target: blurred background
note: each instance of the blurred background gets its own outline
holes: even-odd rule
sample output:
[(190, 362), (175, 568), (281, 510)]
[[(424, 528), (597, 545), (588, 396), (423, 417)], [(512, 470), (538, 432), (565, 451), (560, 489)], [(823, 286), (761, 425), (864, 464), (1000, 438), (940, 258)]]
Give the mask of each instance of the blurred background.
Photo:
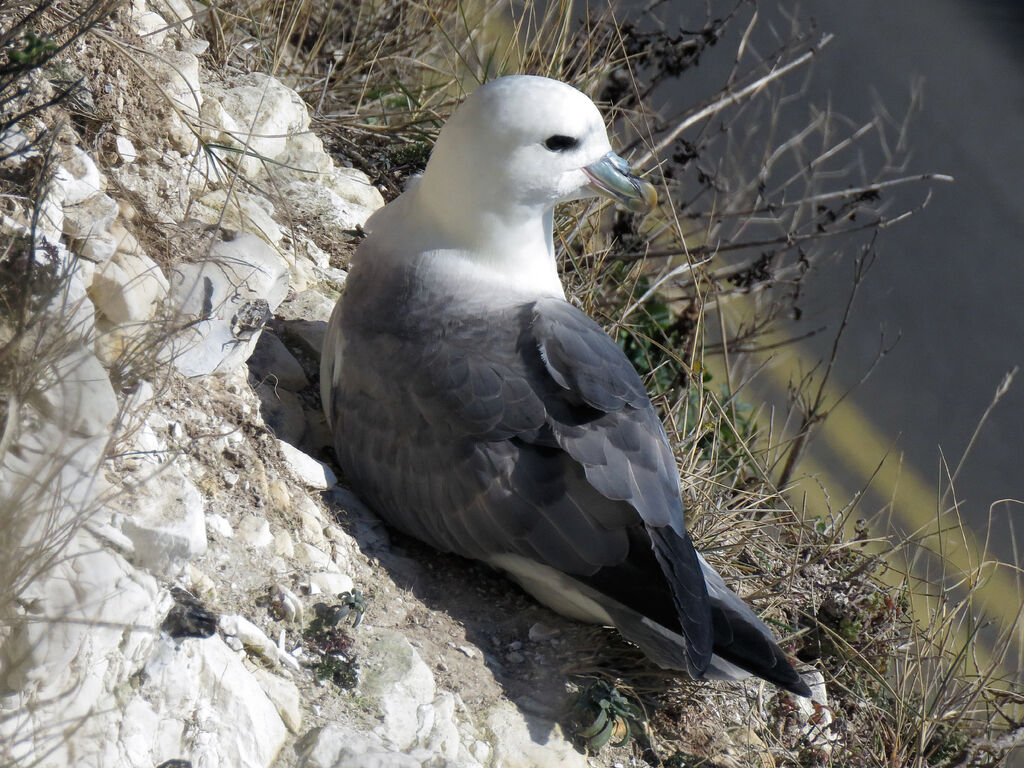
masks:
[[(838, 363), (837, 389), (852, 386), (869, 370), (880, 348), (895, 345), (863, 384), (853, 390), (847, 410), (817, 439), (814, 457), (847, 490), (858, 490), (887, 450), (892, 464), (902, 457), (902, 473), (882, 472), (869, 490), (869, 507), (894, 502), (894, 521), (912, 529), (935, 510), (935, 493), (957, 466), (1004, 376), (1024, 362), (1024, 191), (1024, 3), (1004, 1), (924, 0), (843, 2), (828, 0), (806, 5), (805, 12), (834, 37), (818, 61), (808, 88), (811, 102), (830, 102), (842, 115), (866, 119), (876, 107), (898, 116), (904, 113), (916, 89), (920, 110), (910, 123), (907, 173), (939, 172), (953, 175), (955, 183), (935, 185), (926, 209), (884, 232), (878, 243), (879, 256), (860, 293)], [(976, 535), (983, 536), (991, 516), (995, 535), (990, 543), (995, 554), (1011, 562), (1021, 553), (1012, 528), (1024, 510), (1024, 376), (1011, 385), (982, 427), (954, 485), (954, 495)], [(850, 271), (826, 270), (813, 282), (797, 332), (809, 331), (823, 321), (838, 324)], [(827, 353), (828, 334), (818, 335), (801, 344), (812, 359)]]
[[(1016, 563), (1024, 545), (1016, 536), (1024, 509), (1024, 375), (1012, 376), (1024, 362), (1024, 191), (1024, 4), (1013, 0), (818, 0), (812, 3), (759, 3), (757, 26), (747, 44), (767, 54), (794, 29), (812, 30), (811, 38), (833, 35), (805, 72), (788, 75), (790, 99), (779, 111), (780, 137), (795, 133), (807, 124), (808, 104), (844, 116), (838, 125), (849, 132), (879, 116), (888, 139), (860, 140), (856, 151), (865, 168), (878, 168), (894, 156), (901, 175), (949, 174), (955, 181), (911, 184), (884, 191), (889, 214), (918, 209), (912, 216), (882, 231), (874, 246), (877, 255), (856, 296), (827, 391), (828, 399), (842, 402), (814, 434), (804, 464), (808, 510), (837, 509), (858, 497), (855, 517), (886, 513), (899, 531), (909, 534), (935, 523), (938, 510), (958, 512), (978, 542), (953, 558), (965, 570), (982, 549), (1008, 563)], [(787, 386), (828, 357), (850, 295), (853, 264), (840, 262), (821, 269), (803, 285), (799, 317), (788, 322), (788, 335), (802, 340), (755, 356), (762, 366), (744, 400), (773, 403), (781, 414), (787, 407)], [(671, 14), (680, 11), (682, 28), (699, 28), (709, 11), (724, 15), (736, 3), (675, 3), (647, 6), (669, 28)], [(998, 571), (985, 606), (989, 614), (1011, 621), (1021, 606), (1005, 597), (1016, 575), (1008, 568)], [(700, 62), (710, 84), (729, 71), (743, 29), (736, 29)], [(712, 94), (675, 91), (658, 95), (667, 111), (695, 107)], [(856, 166), (839, 186), (860, 182)]]

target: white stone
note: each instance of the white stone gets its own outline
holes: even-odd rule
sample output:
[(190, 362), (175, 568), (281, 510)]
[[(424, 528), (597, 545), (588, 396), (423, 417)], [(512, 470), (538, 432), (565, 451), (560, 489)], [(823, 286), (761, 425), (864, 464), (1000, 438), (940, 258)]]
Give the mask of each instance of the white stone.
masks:
[(219, 226), (224, 228), (256, 233), (269, 244), (276, 247), (282, 242), (283, 232), (272, 217), (273, 206), (264, 199), (243, 191), (221, 189), (210, 192), (195, 202), (191, 211), (192, 217), (206, 224)]
[(833, 720), (832, 710), (829, 706), (824, 676), (819, 670), (805, 669), (801, 671), (801, 676), (811, 689), (813, 696), (809, 699), (802, 697), (792, 697), (795, 702), (803, 736), (810, 744), (826, 754), (831, 754), (834, 746), (840, 737), (831, 727)]
[(126, 164), (134, 162), (137, 158), (138, 154), (132, 142), (126, 137), (120, 135), (115, 137), (115, 148), (122, 162)]
[(508, 768), (587, 768), (587, 760), (563, 738), (557, 725), (546, 721), (536, 724), (536, 731), (548, 735), (540, 737), (544, 741), (535, 741), (531, 734), (531, 729), (523, 715), (511, 702), (503, 701), (491, 710), (486, 719), (486, 725), (492, 736), (493, 764)]
[(233, 151), (222, 156), (231, 165), (238, 164), (246, 178), (254, 179), (263, 172), (265, 161), (274, 161), (284, 155), (290, 135), (307, 131), (310, 123), (307, 107), (297, 94), (274, 78), (260, 73), (251, 73), (235, 79), (225, 87), (208, 85), (206, 103), (203, 111), (204, 137), (208, 142), (242, 150), (242, 155)]
[(85, 529), (105, 545), (126, 557), (131, 557), (134, 553), (134, 543), (118, 529), (107, 523), (95, 522), (85, 523)]
[(387, 747), (379, 737), (372, 733), (359, 732), (336, 724), (332, 724), (314, 730), (305, 735), (295, 746), (299, 756), (298, 768), (423, 768), (423, 762), (412, 755), (402, 754), (396, 750)]
[(340, 196), (335, 191), (316, 182), (298, 180), (290, 183), (283, 191), (283, 198), (290, 207), (293, 215), (306, 220), (314, 220), (321, 225), (329, 236), (339, 240), (356, 228), (363, 225), (375, 209), (355, 203)]
[(156, 47), (162, 46), (167, 37), (169, 30), (166, 20), (158, 13), (151, 11), (144, 11), (140, 13), (133, 13), (131, 17), (131, 23), (137, 34), (150, 44)]
[(8, 126), (6, 130), (0, 134), (0, 156), (5, 157), (4, 164), (16, 167), (21, 166), (26, 160), (39, 155), (39, 151), (34, 145), (33, 138), (16, 126)]
[(157, 473), (138, 487), (131, 498), (116, 499), (113, 503), (125, 513), (121, 531), (132, 540), (135, 548), (134, 561), (151, 572), (169, 576), (180, 571), (188, 561), (205, 553), (207, 548), (207, 541), (203, 498), (199, 492), (174, 463)]
[(276, 664), (280, 662), (281, 653), (276, 644), (256, 625), (242, 616), (233, 614), (221, 615), (219, 622), (219, 628), (226, 635), (237, 637), (242, 643), (246, 650), (257, 655), (270, 662)]
[(239, 538), (248, 545), (260, 549), (267, 547), (275, 540), (270, 530), (269, 524), (267, 520), (261, 517), (255, 516), (247, 516), (243, 518), (238, 527)]
[(234, 534), (231, 524), (226, 518), (218, 514), (208, 514), (206, 517), (206, 525), (208, 531), (224, 538), (233, 538)]
[(289, 136), (283, 154), (280, 158), (281, 166), (274, 169), (275, 175), (282, 180), (294, 180), (317, 181), (333, 170), (334, 164), (330, 156), (324, 149), (322, 140), (314, 133), (308, 130)]
[[(109, 233), (101, 233), (90, 235), (76, 245), (77, 254), (88, 262), (100, 265), (105, 265), (117, 250), (117, 239)], [(91, 278), (87, 284), (91, 287)]]
[(151, 0), (151, 5), (170, 21), (177, 25), (188, 34), (193, 34), (195, 29), (195, 13), (190, 0)]
[(297, 293), (280, 305), (278, 315), (286, 321), (302, 320), (326, 323), (332, 314), (336, 301), (315, 290), (306, 290)]
[(75, 204), (66, 204), (64, 208), (63, 233), (73, 240), (82, 240), (107, 233), (118, 213), (118, 205), (111, 197), (105, 194), (97, 194)]
[(310, 543), (302, 542), (296, 547), (296, 555), (303, 564), (315, 566), (320, 569), (335, 569), (332, 559), (324, 550)]
[(158, 625), (164, 608), (153, 578), (132, 568), (122, 557), (104, 550), (90, 534), (80, 530), (51, 570), (44, 572), (19, 596), (31, 609), (27, 622), (8, 622), (0, 652), (3, 688), (20, 692), (3, 700), (0, 716), (0, 742), (5, 745), (4, 755), (18, 765), (39, 765), (43, 768), (70, 765), (104, 765), (104, 754), (111, 752), (110, 732), (117, 733), (121, 709), (112, 692), (127, 684), (128, 679), (141, 668), (158, 634)]
[(482, 764), (486, 764), (488, 762), (491, 752), (490, 746), (485, 741), (477, 740), (472, 744), (471, 753), (476, 760)]
[(193, 765), (208, 768), (265, 768), (273, 763), (287, 736), (287, 730), (276, 708), (253, 675), (218, 636), (204, 639), (189, 638), (176, 643), (164, 642), (148, 664), (137, 698), (147, 702), (160, 715), (157, 720), (123, 721), (120, 736), (147, 739), (152, 746), (149, 761), (138, 765), (158, 765), (169, 759), (187, 758)]
[(324, 490), (336, 484), (336, 477), (331, 469), (324, 463), (314, 459), (288, 443), (279, 439), (277, 442), (285, 461), (296, 477), (308, 487), (320, 490)]
[(193, 593), (204, 600), (210, 602), (216, 599), (217, 592), (216, 585), (212, 579), (205, 573), (190, 563), (187, 569), (188, 581)]
[(262, 689), (273, 703), (287, 728), (293, 733), (298, 733), (301, 727), (302, 717), (298, 687), (292, 682), (263, 669), (255, 669), (253, 674)]
[(69, 155), (58, 168), (57, 175), (64, 181), (65, 197), (64, 201), (65, 205), (77, 205), (103, 192), (106, 187), (106, 183), (95, 162), (84, 150), (73, 145), (69, 151)]
[(169, 453), (166, 443), (157, 433), (153, 421), (154, 413), (135, 433), (133, 437), (133, 456), (141, 465), (145, 465), (150, 473), (168, 459)]
[(339, 167), (332, 170), (327, 176), (323, 183), (340, 197), (350, 202), (367, 209), (372, 212), (384, 206), (385, 202), (379, 190), (371, 184), (369, 177), (362, 171), (357, 169)]
[(433, 702), (435, 695), (434, 679), (429, 669), (406, 638), (397, 631), (385, 629), (367, 630), (369, 651), (362, 657), (364, 664), (360, 690), (367, 699), (375, 703), (381, 714), (382, 722), (375, 730), (385, 741), (401, 750), (406, 750), (417, 744), (417, 734), (420, 729), (420, 706)]
[(272, 590), (270, 602), (272, 610), (275, 616), (286, 621), (297, 621), (301, 624), (304, 610), (302, 602), (294, 592), (283, 584), (277, 583)]
[(319, 511), (313, 501), (307, 497), (302, 497), (299, 501), (298, 514), (302, 536), (307, 541), (322, 546), (325, 540)]
[(148, 62), (149, 70), (161, 92), (173, 103), (175, 111), (168, 115), (164, 126), (167, 136), (176, 148), (184, 152), (191, 152), (197, 143), (196, 135), (203, 101), (203, 96), (200, 89), (200, 71), (198, 58), (192, 53), (166, 49), (161, 52), (159, 57), (149, 57)]
[(142, 323), (151, 319), (167, 295), (170, 287), (168, 281), (154, 261), (140, 251), (134, 253), (116, 252), (110, 259), (95, 275), (89, 289), (89, 294), (98, 310), (112, 322), (121, 324)]
[(233, 239), (214, 242), (208, 261), (180, 264), (172, 271), (169, 304), (177, 310), (183, 321), (191, 319), (194, 323), (171, 342), (169, 350), (176, 368), (187, 376), (198, 376), (213, 373), (228, 374), (240, 367), (253, 351), (263, 323), (282, 301), (288, 290), (288, 264), (258, 236), (239, 232)]
[(309, 578), (311, 583), (316, 584), (324, 593), (333, 597), (339, 594), (352, 591), (354, 585), (352, 579), (345, 574), (323, 571), (310, 574)]
[(290, 558), (294, 556), (294, 545), (290, 536), (287, 532), (282, 530), (273, 536), (273, 549), (274, 553), (283, 557)]
[[(431, 755), (438, 755), (448, 760), (453, 760), (459, 755), (460, 737), (455, 717), (455, 699), (452, 693), (442, 692), (428, 705), (421, 707), (424, 712), (420, 716), (421, 727), (418, 736), (419, 746)], [(426, 710), (430, 711), (430, 716), (426, 715)]]
[(86, 348), (79, 348), (61, 359), (54, 361), (39, 382), (40, 389), (28, 401), (39, 409), (47, 420), (67, 433), (82, 436), (106, 436), (118, 413), (117, 398), (106, 371), (96, 356)]

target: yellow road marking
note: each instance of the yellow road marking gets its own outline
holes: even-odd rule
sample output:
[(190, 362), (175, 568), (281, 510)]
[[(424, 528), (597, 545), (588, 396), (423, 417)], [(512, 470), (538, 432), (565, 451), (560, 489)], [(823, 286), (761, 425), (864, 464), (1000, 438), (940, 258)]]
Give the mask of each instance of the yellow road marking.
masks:
[[(946, 563), (954, 567), (962, 579), (977, 573), (983, 554), (973, 534), (960, 524), (954, 510), (942, 516), (938, 515), (939, 485), (929, 486), (913, 468), (901, 461), (893, 445), (849, 398), (837, 406), (817, 429), (814, 439), (824, 444), (841, 461), (846, 462), (859, 485), (864, 486), (872, 476), (870, 491), (885, 504), (891, 504), (893, 519), (908, 527), (922, 542), (937, 549)], [(1010, 627), (1017, 621), (1021, 590), (1010, 566), (987, 554), (983, 560), (994, 564), (988, 566), (975, 591), (977, 601), (986, 613), (1000, 622), (1002, 627)], [(793, 345), (771, 359), (761, 370), (773, 388), (785, 391), (792, 371), (810, 370), (812, 365), (797, 346)], [(1021, 645), (1023, 627), (1017, 626), (1017, 644)], [(826, 488), (837, 490), (844, 486), (830, 481)], [(828, 402), (835, 402), (839, 395), (833, 392)], [(818, 469), (818, 476), (824, 481), (825, 475)], [(805, 457), (804, 469), (811, 466)]]

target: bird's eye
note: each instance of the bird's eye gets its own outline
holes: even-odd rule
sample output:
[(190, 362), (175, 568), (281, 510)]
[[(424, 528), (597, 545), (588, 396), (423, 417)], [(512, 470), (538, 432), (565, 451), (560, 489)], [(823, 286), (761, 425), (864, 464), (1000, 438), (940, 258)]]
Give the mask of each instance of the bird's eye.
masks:
[(553, 135), (546, 139), (543, 143), (548, 150), (555, 152), (560, 152), (570, 150), (576, 148), (579, 143), (578, 139), (570, 136), (562, 135)]

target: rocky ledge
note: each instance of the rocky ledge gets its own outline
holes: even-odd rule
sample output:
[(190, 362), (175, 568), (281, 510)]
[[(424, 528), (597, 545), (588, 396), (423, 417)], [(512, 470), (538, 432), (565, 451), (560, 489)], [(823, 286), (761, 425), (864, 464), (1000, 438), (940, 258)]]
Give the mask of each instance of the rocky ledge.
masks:
[[(324, 325), (341, 288), (355, 230), (384, 200), (362, 172), (337, 165), (311, 129), (308, 107), (288, 85), (261, 73), (214, 74), (207, 67), (187, 0), (136, 0), (116, 14), (110, 27), (145, 56), (145, 67), (131, 75), (86, 40), (76, 59), (93, 92), (119, 101), (111, 136), (86, 149), (66, 130), (56, 148), (59, 165), (42, 198), (34, 230), (30, 208), (6, 208), (0, 226), (5, 236), (33, 238), (36, 261), (58, 278), (61, 289), (45, 309), (62, 339), (46, 379), (20, 409), (20, 430), (1, 455), (0, 496), (35, 511), (20, 535), (23, 548), (50, 546), (57, 529), (61, 555), (32, 578), (18, 596), (18, 621), (0, 630), (0, 735), (16, 761), (39, 766), (417, 766), (446, 767), (611, 765), (628, 753), (613, 751), (589, 760), (570, 745), (555, 722), (567, 694), (561, 670), (597, 632), (558, 619), (479, 566), (439, 556), (407, 541), (395, 543), (317, 458), (329, 442), (316, 395), (317, 361)], [(749, 723), (757, 708), (737, 705), (739, 693), (708, 692), (724, 719), (701, 726), (728, 751), (749, 748)], [(7, 171), (39, 160), (17, 129), (2, 136)], [(139, 82), (158, 95), (145, 102)]]

